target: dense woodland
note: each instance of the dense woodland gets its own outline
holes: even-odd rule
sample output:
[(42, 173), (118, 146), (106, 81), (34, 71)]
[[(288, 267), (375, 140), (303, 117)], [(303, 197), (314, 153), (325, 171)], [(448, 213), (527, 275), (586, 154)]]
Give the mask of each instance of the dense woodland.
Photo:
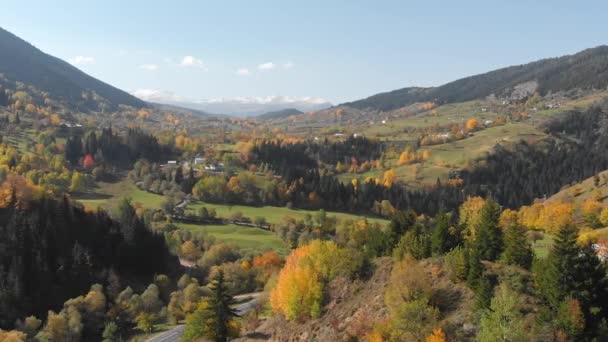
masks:
[[(3, 252), (0, 259), (0, 325), (4, 328), (11, 327), (15, 320), (30, 314), (41, 314), (52, 308), (57, 308), (68, 298), (81, 294), (94, 283), (108, 283), (111, 274), (119, 277), (123, 275), (130, 279), (149, 278), (155, 274), (169, 271), (175, 261), (169, 254), (162, 235), (156, 235), (148, 230), (127, 201), (120, 208), (119, 220), (113, 220), (104, 212), (89, 213), (66, 198), (55, 200), (46, 197), (36, 200), (26, 198), (23, 190), (9, 189), (9, 202), (1, 210), (0, 245)], [(13, 182), (15, 186), (27, 186), (20, 182)]]

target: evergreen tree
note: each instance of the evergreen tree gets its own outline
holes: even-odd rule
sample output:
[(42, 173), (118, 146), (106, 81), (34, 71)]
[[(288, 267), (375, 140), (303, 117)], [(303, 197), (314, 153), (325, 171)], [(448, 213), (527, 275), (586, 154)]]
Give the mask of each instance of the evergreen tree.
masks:
[(223, 272), (221, 269), (212, 282), (210, 288), (212, 292), (209, 302), (209, 308), (213, 314), (214, 317), (213, 336), (216, 341), (227, 341), (229, 337), (229, 323), (233, 318), (237, 317), (237, 313), (232, 307), (235, 303), (234, 299), (229, 293)]
[(82, 142), (80, 138), (75, 136), (72, 136), (67, 139), (65, 147), (65, 157), (72, 165), (76, 165), (83, 154), (83, 149)]
[(533, 252), (531, 246), (526, 237), (524, 229), (517, 225), (513, 225), (507, 228), (504, 241), (505, 249), (501, 257), (501, 261), (507, 264), (520, 266), (529, 270), (533, 259)]
[(184, 340), (195, 340), (201, 337), (206, 337), (214, 341), (221, 342), (227, 341), (235, 333), (229, 330), (231, 322), (237, 315), (236, 311), (231, 307), (235, 304), (233, 297), (229, 295), (225, 280), (223, 271), (221, 269), (215, 277), (210, 285), (211, 293), (210, 297), (199, 305), (199, 307), (192, 315), (188, 317), (186, 329), (184, 335)]
[(547, 297), (545, 299), (550, 303), (553, 308), (557, 308), (563, 299), (567, 296), (573, 294), (577, 276), (576, 272), (578, 259), (581, 250), (577, 243), (577, 229), (571, 225), (567, 225), (560, 230), (548, 257), (549, 261), (548, 279), (548, 283), (542, 286)]
[(431, 248), (434, 254), (441, 255), (449, 251), (452, 247), (450, 239), (451, 235), (449, 231), (450, 226), (449, 217), (446, 213), (440, 213), (436, 218), (436, 222), (434, 228), (431, 240)]
[(97, 139), (96, 135), (94, 131), (92, 131), (87, 134), (85, 138), (84, 149), (84, 153), (87, 154), (93, 155), (97, 152), (98, 146)]
[(480, 277), (477, 286), (475, 290), (475, 305), (476, 309), (480, 310), (484, 310), (490, 307), (491, 300), (493, 296), (493, 285), (490, 278), (485, 274)]
[(181, 165), (178, 165), (174, 175), (174, 182), (177, 184), (181, 184), (184, 179), (183, 170)]
[(503, 249), (503, 241), (502, 232), (498, 224), (500, 216), (500, 208), (496, 202), (492, 200), (487, 200), (480, 214), (480, 221), (476, 230), (476, 234), (474, 242), (474, 247), (478, 250), (480, 258), (483, 260), (494, 261), (498, 258)]
[(398, 211), (394, 216), (391, 221), (389, 225), (391, 247), (394, 247), (409, 228), (413, 226), (416, 222), (416, 214), (412, 211)]
[(581, 247), (575, 272), (574, 293), (569, 294), (579, 300), (583, 308), (583, 313), (587, 323), (588, 331), (593, 332), (597, 328), (600, 323), (602, 318), (608, 314), (608, 282), (606, 270), (606, 266), (600, 261), (591, 245), (590, 243)]
[(471, 289), (476, 289), (479, 284), (479, 280), (482, 276), (484, 267), (482, 263), (480, 257), (478, 248), (470, 248), (468, 251), (468, 264), (467, 279), (467, 283)]

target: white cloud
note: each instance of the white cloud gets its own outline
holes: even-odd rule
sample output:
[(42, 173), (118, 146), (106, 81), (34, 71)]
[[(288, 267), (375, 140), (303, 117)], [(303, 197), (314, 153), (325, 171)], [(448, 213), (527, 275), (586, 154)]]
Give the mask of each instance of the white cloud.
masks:
[(146, 101), (156, 102), (175, 101), (179, 101), (183, 100), (182, 98), (169, 91), (166, 91), (154, 89), (138, 89), (130, 92), (130, 94), (139, 98)]
[(184, 56), (179, 65), (185, 67), (197, 67), (201, 68), (206, 69), (206, 68), (202, 60), (193, 56), (187, 55), (189, 56)]
[(270, 70), (275, 69), (276, 65), (272, 62), (266, 62), (268, 63), (259, 64), (258, 67), (259, 70)]
[(95, 62), (95, 58), (90, 56), (83, 56), (79, 55), (69, 59), (69, 61), (70, 63), (75, 65), (86, 64), (92, 64)]
[(159, 66), (155, 64), (144, 64), (139, 66), (141, 67), (139, 68), (150, 71), (154, 71), (159, 69)]
[(294, 63), (290, 61), (287, 62), (282, 65), (284, 69), (288, 70), (293, 68), (294, 67)]
[(236, 72), (237, 74), (242, 76), (246, 76), (250, 75), (250, 70), (247, 68), (239, 68)]

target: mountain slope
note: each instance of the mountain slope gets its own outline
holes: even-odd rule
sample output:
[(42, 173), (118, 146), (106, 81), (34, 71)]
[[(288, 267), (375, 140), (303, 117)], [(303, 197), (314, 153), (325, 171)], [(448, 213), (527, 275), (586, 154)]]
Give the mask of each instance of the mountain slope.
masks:
[(486, 97), (493, 94), (500, 97), (513, 98), (520, 98), (537, 91), (542, 95), (576, 89), (600, 89), (608, 87), (608, 46), (600, 46), (595, 48), (585, 50), (573, 55), (541, 60), (523, 65), (512, 66), (454, 81), (438, 87), (428, 88), (416, 88), (410, 87), (379, 94), (360, 100), (343, 104), (352, 107), (361, 109), (392, 110), (418, 102), (432, 101), (441, 104), (469, 101)]
[(100, 110), (98, 103), (102, 102), (114, 109), (121, 104), (137, 107), (144, 107), (145, 103), (137, 98), (125, 92), (88, 75), (66, 62), (43, 52), (20, 38), (5, 30), (0, 27), (0, 72), (4, 77), (0, 79), (0, 84), (9, 89), (15, 89), (15, 82), (21, 82), (29, 86), (33, 86), (39, 91), (48, 93), (50, 98), (62, 102), (72, 109), (84, 111)]
[(286, 109), (275, 111), (268, 112), (260, 115), (256, 117), (256, 119), (263, 120), (268, 120), (284, 118), (289, 116), (303, 114), (303, 112), (297, 109), (293, 108), (286, 108)]

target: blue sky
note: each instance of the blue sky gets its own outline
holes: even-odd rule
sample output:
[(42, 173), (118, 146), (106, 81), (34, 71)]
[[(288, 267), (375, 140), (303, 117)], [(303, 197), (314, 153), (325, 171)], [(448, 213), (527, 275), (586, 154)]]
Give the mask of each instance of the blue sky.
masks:
[(3, 1), (0, 13), (0, 25), (48, 53), (72, 62), (86, 72), (124, 90), (152, 90), (186, 99), (272, 95), (321, 97), (335, 103), (358, 99), (380, 92), (413, 85), (423, 86), (438, 85), (462, 77), (509, 65), (525, 63), (536, 59), (573, 53), (586, 48), (608, 43), (608, 1), (332, 1), (143, 1), (137, 0), (45, 1)]

